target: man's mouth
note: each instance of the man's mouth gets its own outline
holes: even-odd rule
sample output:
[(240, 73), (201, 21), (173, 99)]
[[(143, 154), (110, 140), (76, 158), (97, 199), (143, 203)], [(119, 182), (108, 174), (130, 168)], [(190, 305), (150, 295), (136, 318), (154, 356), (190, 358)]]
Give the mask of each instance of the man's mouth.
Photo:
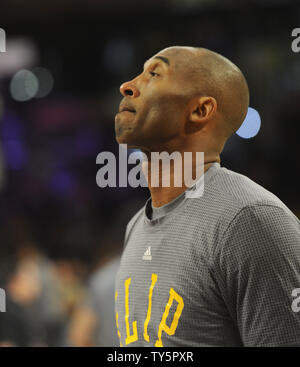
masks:
[(136, 112), (135, 109), (127, 107), (125, 107), (120, 110), (121, 114), (123, 112), (128, 112), (135, 113)]

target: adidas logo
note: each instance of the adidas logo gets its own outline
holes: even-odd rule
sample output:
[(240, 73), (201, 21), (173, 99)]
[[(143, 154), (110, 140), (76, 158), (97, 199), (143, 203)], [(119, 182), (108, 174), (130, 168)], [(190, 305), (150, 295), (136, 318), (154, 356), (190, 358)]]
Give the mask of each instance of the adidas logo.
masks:
[(145, 252), (142, 258), (144, 260), (152, 261), (150, 260), (152, 260), (151, 251), (151, 246), (149, 246)]

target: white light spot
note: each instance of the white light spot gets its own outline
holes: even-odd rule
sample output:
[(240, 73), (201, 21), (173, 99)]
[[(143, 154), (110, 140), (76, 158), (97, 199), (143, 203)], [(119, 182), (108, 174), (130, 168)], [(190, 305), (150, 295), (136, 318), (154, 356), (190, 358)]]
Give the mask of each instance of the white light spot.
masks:
[(253, 108), (249, 107), (248, 110), (247, 114), (241, 126), (236, 132), (237, 136), (238, 135), (242, 138), (247, 139), (252, 138), (257, 135), (260, 129), (261, 123), (261, 119), (259, 113)]
[(27, 101), (34, 97), (37, 93), (39, 88), (39, 83), (37, 78), (31, 71), (23, 69), (17, 72), (13, 77), (10, 84), (10, 90), (12, 98), (18, 101)]
[(37, 78), (39, 83), (39, 88), (37, 93), (34, 97), (39, 98), (45, 97), (50, 93), (52, 89), (54, 84), (54, 80), (52, 74), (45, 68), (41, 67), (37, 67), (32, 70), (32, 71)]

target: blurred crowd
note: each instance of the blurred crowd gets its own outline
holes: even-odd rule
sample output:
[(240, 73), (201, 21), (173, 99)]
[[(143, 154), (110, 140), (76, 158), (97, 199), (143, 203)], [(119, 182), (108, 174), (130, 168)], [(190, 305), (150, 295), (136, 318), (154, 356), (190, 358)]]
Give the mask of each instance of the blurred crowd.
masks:
[(0, 287), (6, 291), (6, 312), (0, 312), (0, 346), (111, 346), (118, 345), (115, 327), (114, 302), (114, 279), (122, 249), (125, 226), (134, 213), (143, 205), (149, 194), (146, 188), (99, 188), (96, 183), (97, 166), (96, 155), (104, 150), (118, 154), (118, 146), (114, 137), (114, 116), (121, 100), (119, 85), (141, 73), (144, 61), (163, 48), (174, 45), (205, 47), (225, 55), (239, 66), (248, 80), (250, 91), (250, 105), (259, 112), (262, 122), (260, 132), (253, 139), (244, 139), (237, 135), (230, 138), (221, 157), (223, 166), (246, 175), (275, 194), (300, 218), (299, 181), (298, 169), (299, 149), (298, 138), (300, 131), (298, 112), (300, 97), (300, 55), (291, 51), (291, 30), (300, 26), (300, 6), (288, 0), (234, 1), (219, 2), (208, 0), (179, 1), (175, 0), (148, 1), (141, 7), (140, 1), (120, 0), (78, 2), (60, 1), (43, 1), (43, 9), (35, 0), (29, 0), (14, 7), (15, 1), (0, 3), (1, 26), (6, 32), (6, 53), (0, 53)]
[(120, 248), (116, 244), (110, 243), (93, 272), (89, 274), (85, 263), (77, 259), (63, 259), (51, 260), (40, 251), (34, 243), (27, 242), (23, 244), (12, 256), (2, 258), (0, 275), (1, 279), (0, 285), (6, 292), (6, 313), (0, 313), (0, 346), (118, 346), (114, 314), (114, 281), (119, 261)]

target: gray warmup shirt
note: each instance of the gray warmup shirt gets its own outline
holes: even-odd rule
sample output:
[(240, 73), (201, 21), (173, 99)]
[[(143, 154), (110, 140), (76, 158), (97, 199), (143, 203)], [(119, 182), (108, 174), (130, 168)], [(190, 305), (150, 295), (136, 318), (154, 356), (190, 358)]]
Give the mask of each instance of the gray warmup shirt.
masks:
[(121, 346), (166, 346), (300, 346), (300, 298), (295, 297), (300, 294), (300, 223), (296, 216), (274, 195), (245, 176), (229, 170), (215, 162), (204, 175), (204, 194), (198, 198), (188, 198), (183, 194), (167, 205), (153, 210), (150, 199), (127, 225), (124, 248), (115, 286), (115, 307), (117, 328)]

